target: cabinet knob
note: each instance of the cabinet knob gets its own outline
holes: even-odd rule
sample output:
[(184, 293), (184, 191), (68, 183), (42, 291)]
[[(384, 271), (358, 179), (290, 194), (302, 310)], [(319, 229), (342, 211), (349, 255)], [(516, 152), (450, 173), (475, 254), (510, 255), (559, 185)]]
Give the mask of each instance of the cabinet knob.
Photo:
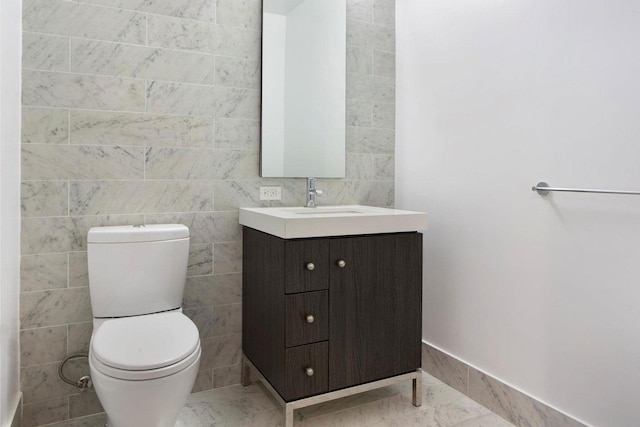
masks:
[(306, 269), (310, 271), (311, 271), (315, 269), (315, 265), (312, 263), (310, 262), (306, 264)]
[(307, 367), (305, 371), (307, 376), (311, 377), (312, 376), (313, 376), (315, 372), (314, 372), (313, 368), (309, 367)]
[(337, 261), (337, 265), (341, 268), (344, 268), (346, 266), (346, 262), (343, 260), (341, 259)]
[(306, 316), (306, 322), (310, 324), (313, 323), (314, 323), (315, 319), (313, 315), (310, 314)]

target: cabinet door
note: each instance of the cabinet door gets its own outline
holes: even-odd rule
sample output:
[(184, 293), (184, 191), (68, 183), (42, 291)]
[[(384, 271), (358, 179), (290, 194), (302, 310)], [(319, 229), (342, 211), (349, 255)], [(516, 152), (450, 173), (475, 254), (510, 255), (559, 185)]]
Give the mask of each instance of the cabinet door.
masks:
[(409, 372), (420, 367), (422, 271), (422, 235), (418, 233), (391, 234), (332, 239), (330, 243), (330, 312), (329, 389), (333, 390)]

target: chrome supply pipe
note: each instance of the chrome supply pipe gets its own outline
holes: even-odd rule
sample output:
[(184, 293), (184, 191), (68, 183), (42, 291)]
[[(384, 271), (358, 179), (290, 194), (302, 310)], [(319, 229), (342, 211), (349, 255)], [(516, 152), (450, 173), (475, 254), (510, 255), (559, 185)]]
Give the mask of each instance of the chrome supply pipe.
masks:
[(93, 385), (90, 376), (86, 375), (81, 377), (76, 381), (71, 380), (64, 375), (63, 369), (65, 364), (69, 361), (75, 359), (88, 358), (88, 354), (84, 353), (77, 353), (68, 356), (63, 360), (59, 366), (58, 370), (58, 374), (60, 378), (66, 383), (70, 385), (74, 386), (78, 388), (82, 391), (93, 389)]

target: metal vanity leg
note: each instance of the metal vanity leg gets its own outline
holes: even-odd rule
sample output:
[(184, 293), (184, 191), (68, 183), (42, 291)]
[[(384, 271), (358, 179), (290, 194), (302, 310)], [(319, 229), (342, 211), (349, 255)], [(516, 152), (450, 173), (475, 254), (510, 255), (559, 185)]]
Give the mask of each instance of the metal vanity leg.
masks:
[(250, 385), (250, 366), (245, 355), (242, 356), (241, 371), (241, 385), (246, 386)]
[(285, 408), (285, 427), (293, 427), (294, 421), (294, 410), (292, 405), (286, 403)]
[(421, 406), (422, 402), (422, 376), (421, 371), (419, 368), (417, 371), (418, 376), (413, 379), (413, 385), (412, 389), (413, 389), (412, 401), (413, 405), (417, 407)]

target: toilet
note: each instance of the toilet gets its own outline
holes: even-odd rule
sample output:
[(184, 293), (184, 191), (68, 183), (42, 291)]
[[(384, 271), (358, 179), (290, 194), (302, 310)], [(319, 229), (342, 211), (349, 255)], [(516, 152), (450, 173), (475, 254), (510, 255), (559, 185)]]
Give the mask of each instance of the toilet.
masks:
[(94, 319), (89, 354), (90, 375), (96, 392), (108, 418), (108, 427), (174, 427), (178, 416), (193, 387), (199, 367), (201, 351), (198, 329), (192, 321), (183, 314), (181, 309), (187, 269), (189, 248), (189, 228), (179, 224), (92, 227), (88, 233), (88, 263), (91, 303)]

